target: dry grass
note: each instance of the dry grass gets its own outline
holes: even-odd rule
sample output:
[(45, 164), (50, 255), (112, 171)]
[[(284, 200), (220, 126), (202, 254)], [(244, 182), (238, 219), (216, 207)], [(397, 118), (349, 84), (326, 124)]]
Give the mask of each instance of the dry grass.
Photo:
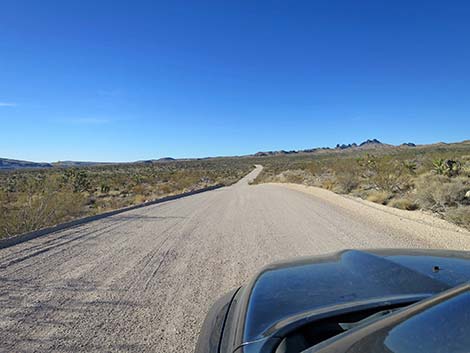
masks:
[(470, 229), (470, 207), (468, 206), (464, 206), (456, 208), (449, 210), (446, 214), (446, 218), (451, 221), (459, 225)]
[(393, 195), (389, 192), (385, 191), (373, 191), (367, 196), (367, 200), (372, 202), (384, 205), (386, 205), (392, 196)]
[(404, 210), (408, 210), (410, 211), (419, 209), (419, 205), (413, 200), (409, 198), (405, 197), (402, 198), (394, 199), (393, 199), (387, 204), (391, 207), (392, 207)]

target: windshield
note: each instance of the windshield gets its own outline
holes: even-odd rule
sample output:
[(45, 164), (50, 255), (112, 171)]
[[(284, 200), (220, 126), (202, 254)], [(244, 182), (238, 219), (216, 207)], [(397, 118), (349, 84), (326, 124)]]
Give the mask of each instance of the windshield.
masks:
[(468, 352), (470, 345), (470, 337), (468, 328), (468, 324), (470, 319), (470, 293), (467, 292), (433, 307), (395, 326), (387, 332), (387, 335), (383, 343), (384, 347), (395, 353), (432, 353), (445, 352), (464, 353)]
[[(445, 352), (466, 353), (470, 344), (470, 339), (468, 335), (468, 321), (470, 317), (470, 297), (469, 286), (465, 285), (451, 290), (445, 294), (428, 299), (406, 308), (376, 313), (348, 327), (349, 331), (302, 352), (306, 353), (315, 353), (328, 352), (333, 349), (338, 352), (346, 352), (351, 353), (368, 351), (394, 353), (415, 353), (428, 352), (432, 353)], [(281, 353), (295, 352), (292, 350)]]

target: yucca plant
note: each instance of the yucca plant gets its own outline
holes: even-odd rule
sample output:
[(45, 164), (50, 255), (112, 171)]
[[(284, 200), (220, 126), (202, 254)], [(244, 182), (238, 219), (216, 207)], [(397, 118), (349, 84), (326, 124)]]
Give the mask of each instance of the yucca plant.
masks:
[(441, 175), (445, 175), (446, 173), (446, 167), (445, 160), (443, 159), (437, 159), (432, 162), (433, 166), (433, 170), (436, 174)]

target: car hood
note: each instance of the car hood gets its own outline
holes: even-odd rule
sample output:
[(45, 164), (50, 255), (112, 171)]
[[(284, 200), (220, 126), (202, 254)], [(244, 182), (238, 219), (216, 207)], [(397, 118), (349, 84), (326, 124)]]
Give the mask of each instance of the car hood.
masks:
[(244, 289), (244, 299), (240, 303), (245, 314), (242, 338), (243, 344), (264, 340), (273, 335), (276, 327), (289, 318), (303, 313), (348, 303), (355, 302), (379, 300), (383, 298), (423, 296), (436, 294), (470, 280), (470, 254), (466, 252), (418, 250), (347, 250), (326, 256), (305, 258), (274, 264), (263, 269)]

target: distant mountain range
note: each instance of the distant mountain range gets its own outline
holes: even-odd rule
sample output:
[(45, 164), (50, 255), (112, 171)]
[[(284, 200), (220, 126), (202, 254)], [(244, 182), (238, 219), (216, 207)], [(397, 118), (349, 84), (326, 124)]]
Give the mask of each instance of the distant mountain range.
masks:
[[(322, 147), (310, 149), (300, 150), (296, 150), (284, 151), (286, 150), (274, 151), (258, 152), (253, 156), (264, 156), (288, 154), (299, 154), (312, 153), (322, 151), (332, 151), (337, 150), (356, 149), (361, 150), (370, 149), (389, 148), (398, 147), (393, 145), (383, 143), (377, 139), (369, 139), (358, 144), (357, 143), (343, 144), (337, 144), (335, 148), (326, 147)], [(408, 147), (416, 147), (415, 143), (405, 143), (399, 146)]]
[[(236, 156), (239, 157), (257, 157), (294, 154), (307, 154), (324, 152), (329, 151), (354, 150), (369, 150), (395, 148), (412, 148), (417, 147), (414, 143), (408, 142), (397, 146), (389, 144), (383, 143), (377, 139), (369, 139), (360, 143), (337, 144), (335, 148), (326, 147), (322, 147), (300, 150), (292, 150), (266, 151), (244, 156)], [(42, 163), (4, 158), (0, 158), (0, 170), (32, 169), (47, 168), (62, 168), (101, 165), (122, 164), (125, 163), (96, 162), (70, 161), (61, 161), (49, 163)], [(152, 164), (155, 163), (167, 163), (175, 161), (203, 160), (217, 157), (195, 158), (191, 158), (177, 159), (168, 157), (158, 159), (142, 160), (134, 162), (128, 162), (125, 164), (138, 163)], [(441, 142), (434, 144), (434, 146), (447, 145), (446, 143)], [(461, 143), (470, 144), (470, 139)]]

